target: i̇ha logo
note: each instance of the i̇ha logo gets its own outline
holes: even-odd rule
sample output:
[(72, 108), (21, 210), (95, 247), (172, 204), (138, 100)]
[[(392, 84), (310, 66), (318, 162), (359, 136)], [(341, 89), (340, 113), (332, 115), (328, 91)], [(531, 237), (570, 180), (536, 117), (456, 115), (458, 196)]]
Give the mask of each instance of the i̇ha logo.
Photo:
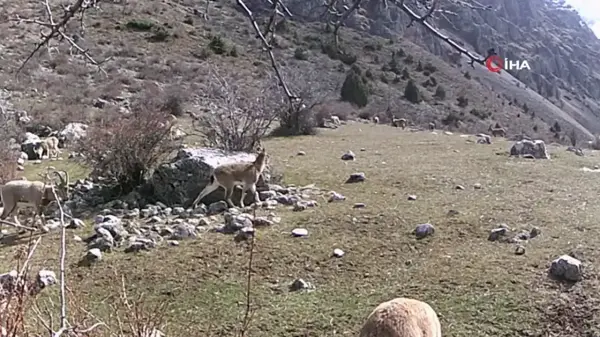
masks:
[(499, 55), (492, 55), (487, 58), (485, 63), (486, 67), (492, 72), (500, 73), (502, 69), (507, 70), (522, 70), (524, 69), (531, 70), (530, 66), (526, 60), (521, 61), (519, 60), (514, 61), (506, 58), (502, 59)]

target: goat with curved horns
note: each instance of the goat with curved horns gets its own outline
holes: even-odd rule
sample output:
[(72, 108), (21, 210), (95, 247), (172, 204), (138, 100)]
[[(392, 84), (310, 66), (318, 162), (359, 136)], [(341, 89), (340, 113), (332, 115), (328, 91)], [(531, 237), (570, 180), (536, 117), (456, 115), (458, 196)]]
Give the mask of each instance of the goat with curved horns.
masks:
[[(15, 224), (19, 225), (18, 216), (17, 218), (19, 206), (30, 206), (34, 207), (34, 213), (33, 222), (35, 223), (36, 216), (40, 216), (42, 221), (41, 230), (47, 233), (48, 229), (45, 224), (45, 218), (43, 214), (44, 209), (52, 202), (60, 201), (68, 199), (69, 189), (69, 176), (67, 171), (53, 171), (54, 174), (59, 177), (60, 181), (59, 185), (50, 184), (40, 181), (16, 180), (10, 181), (0, 187), (0, 195), (3, 205), (3, 211), (0, 216), (0, 220), (4, 220), (12, 214), (14, 217)], [(61, 174), (64, 173), (64, 178)]]
[(244, 199), (247, 191), (254, 194), (254, 198), (257, 203), (260, 201), (259, 195), (256, 189), (256, 185), (267, 164), (267, 155), (266, 150), (262, 148), (253, 162), (245, 163), (236, 163), (226, 164), (216, 167), (211, 175), (209, 184), (204, 188), (192, 204), (192, 208), (195, 208), (200, 201), (206, 196), (220, 187), (225, 188), (225, 199), (230, 207), (234, 207), (231, 197), (235, 186), (241, 184), (243, 188), (239, 206), (244, 207)]

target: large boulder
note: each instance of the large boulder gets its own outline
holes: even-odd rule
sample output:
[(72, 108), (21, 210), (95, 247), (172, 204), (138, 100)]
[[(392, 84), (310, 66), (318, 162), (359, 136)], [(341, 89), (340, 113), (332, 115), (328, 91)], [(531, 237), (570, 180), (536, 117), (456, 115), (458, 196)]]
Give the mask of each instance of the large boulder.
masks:
[(88, 125), (81, 123), (68, 123), (65, 127), (59, 134), (60, 138), (64, 138), (65, 141), (69, 142), (73, 142), (81, 139), (85, 137), (87, 133)]
[(36, 135), (27, 131), (24, 136), (25, 140), (21, 144), (21, 151), (27, 154), (29, 160), (34, 160), (41, 159), (36, 152), (41, 145), (41, 139)]
[(536, 140), (534, 141), (530, 140), (524, 139), (517, 142), (511, 147), (510, 152), (510, 156), (521, 156), (533, 158), (538, 159), (550, 159), (545, 143), (541, 140)]
[[(175, 159), (170, 163), (162, 165), (155, 170), (150, 182), (153, 188), (154, 198), (170, 206), (175, 205), (189, 206), (209, 182), (211, 173), (215, 167), (225, 164), (239, 162), (254, 162), (256, 155), (237, 151), (233, 153), (211, 148), (187, 148), (179, 151)], [(201, 201), (206, 204), (224, 200), (224, 188), (219, 188)], [(257, 184), (258, 190), (265, 190), (270, 177), (268, 166), (259, 179)], [(241, 188), (236, 188), (232, 197), (234, 204), (238, 204), (241, 196)], [(248, 206), (253, 200), (253, 195), (247, 193), (244, 203)]]

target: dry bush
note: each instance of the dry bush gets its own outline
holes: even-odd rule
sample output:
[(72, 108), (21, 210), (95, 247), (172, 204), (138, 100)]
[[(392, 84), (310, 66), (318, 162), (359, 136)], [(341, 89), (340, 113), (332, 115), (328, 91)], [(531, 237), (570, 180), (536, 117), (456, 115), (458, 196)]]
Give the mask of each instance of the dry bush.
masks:
[(115, 113), (91, 125), (88, 130), (88, 136), (77, 145), (78, 151), (84, 155), (84, 160), (93, 170), (93, 175), (113, 179), (118, 193), (127, 193), (144, 183), (149, 174), (178, 148), (178, 144), (170, 139), (170, 112), (164, 109), (164, 103), (155, 98), (159, 95), (149, 93), (131, 105), (131, 114), (123, 115)]
[(318, 79), (316, 71), (307, 71), (303, 69), (286, 69), (285, 74), (285, 78), (289, 86), (291, 91), (300, 97), (300, 101), (295, 103), (293, 107), (288, 106), (280, 111), (279, 121), (281, 125), (271, 134), (275, 136), (311, 135), (316, 133), (316, 127), (320, 125), (314, 108), (319, 105), (329, 96), (333, 96), (335, 92), (322, 81)]
[(276, 81), (271, 79), (246, 83), (239, 77), (215, 69), (209, 70), (209, 80), (205, 81), (206, 85), (203, 96), (199, 98), (199, 104), (206, 110), (196, 117), (194, 125), (203, 135), (207, 146), (214, 147), (228, 151), (242, 151), (251, 152), (268, 131), (270, 126), (277, 118), (280, 110), (285, 107), (283, 100), (276, 85)]

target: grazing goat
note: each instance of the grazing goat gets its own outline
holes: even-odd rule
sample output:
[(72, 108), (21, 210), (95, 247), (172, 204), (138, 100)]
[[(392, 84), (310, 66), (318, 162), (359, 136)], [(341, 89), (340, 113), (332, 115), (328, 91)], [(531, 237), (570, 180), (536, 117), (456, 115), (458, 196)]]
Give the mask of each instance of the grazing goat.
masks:
[(413, 299), (405, 298), (397, 298), (392, 300), (382, 303), (376, 307), (368, 317), (360, 331), (359, 337), (441, 337), (441, 325), (438, 317), (435, 311), (427, 303)]
[(429, 129), (432, 131), (434, 131), (436, 128), (436, 123), (434, 122), (430, 122), (428, 125)]
[(394, 118), (392, 120), (392, 126), (395, 127), (400, 127), (403, 129), (405, 129), (407, 125), (407, 123), (406, 119), (402, 118), (398, 119)]
[(379, 124), (380, 120), (378, 116), (374, 116), (373, 119), (373, 123), (375, 124)]
[(506, 131), (504, 128), (500, 127), (497, 128), (490, 125), (488, 131), (491, 132), (494, 137), (498, 137), (498, 136), (502, 137), (506, 137)]
[(255, 203), (260, 201), (259, 195), (256, 189), (256, 185), (267, 164), (267, 155), (266, 151), (263, 147), (253, 162), (245, 163), (238, 163), (226, 164), (216, 167), (211, 175), (209, 184), (203, 189), (193, 203), (191, 208), (195, 208), (198, 203), (206, 196), (220, 187), (224, 187), (226, 201), (230, 207), (235, 207), (231, 199), (232, 194), (236, 185), (242, 184), (242, 192), (239, 206), (244, 207), (244, 199), (247, 191), (254, 194)]
[(57, 157), (60, 152), (58, 145), (59, 145), (59, 139), (54, 136), (50, 136), (52, 137), (43, 138), (39, 144), (35, 149), (35, 153), (37, 154), (39, 159), (41, 159), (44, 153), (47, 153), (49, 159), (50, 158)]
[[(17, 215), (19, 206), (34, 206), (34, 212), (33, 223), (35, 223), (36, 216), (40, 216), (42, 220), (41, 230), (47, 231), (43, 210), (53, 201), (60, 201), (68, 199), (69, 191), (69, 174), (65, 171), (54, 171), (53, 173), (59, 177), (60, 181), (59, 185), (47, 184), (41, 181), (16, 180), (10, 181), (0, 187), (0, 195), (3, 205), (3, 211), (0, 216), (0, 220), (4, 220), (12, 214), (14, 217), (15, 224), (19, 224)], [(52, 190), (54, 188), (58, 200)], [(60, 174), (64, 172), (64, 177)]]

